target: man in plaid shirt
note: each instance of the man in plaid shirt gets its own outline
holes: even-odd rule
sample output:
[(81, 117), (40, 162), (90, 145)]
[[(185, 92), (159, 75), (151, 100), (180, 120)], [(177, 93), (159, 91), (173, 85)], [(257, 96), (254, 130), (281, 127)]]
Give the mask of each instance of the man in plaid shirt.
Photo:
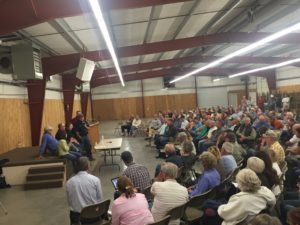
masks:
[(134, 186), (135, 187), (140, 189), (140, 191), (142, 191), (147, 187), (151, 185), (151, 180), (150, 175), (146, 167), (137, 163), (133, 162), (133, 157), (130, 151), (125, 151), (121, 153), (121, 158), (127, 167), (123, 173), (122, 175), (124, 175), (128, 177), (132, 182)]

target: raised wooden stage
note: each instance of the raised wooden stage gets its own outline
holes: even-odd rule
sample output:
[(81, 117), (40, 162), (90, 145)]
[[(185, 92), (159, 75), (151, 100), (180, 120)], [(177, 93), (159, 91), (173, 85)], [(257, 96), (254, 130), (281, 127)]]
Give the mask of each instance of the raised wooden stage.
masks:
[(14, 185), (22, 185), (25, 183), (27, 175), (29, 168), (43, 166), (48, 166), (65, 165), (65, 160), (60, 158), (56, 156), (48, 156), (41, 159), (37, 159), (39, 146), (35, 146), (33, 147), (29, 147), (17, 148), (5, 153), (0, 155), (0, 159), (8, 158), (11, 161), (7, 163), (3, 166), (3, 172), (6, 178), (7, 183)]

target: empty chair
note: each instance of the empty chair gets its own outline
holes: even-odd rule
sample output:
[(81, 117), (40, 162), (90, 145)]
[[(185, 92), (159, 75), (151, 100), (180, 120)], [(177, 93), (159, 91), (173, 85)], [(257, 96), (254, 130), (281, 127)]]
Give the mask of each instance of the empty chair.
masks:
[(168, 214), (167, 216), (156, 222), (147, 224), (148, 225), (168, 225), (171, 218), (170, 214), (169, 216)]
[[(82, 209), (81, 214), (81, 219), (79, 225), (83, 225), (86, 224), (82, 221), (89, 221), (96, 218), (100, 218), (101, 219), (97, 222), (91, 224), (94, 225), (100, 225), (109, 224), (108, 215), (108, 211), (110, 203), (110, 200), (105, 200), (100, 203), (94, 204), (86, 207)], [(89, 222), (88, 224), (90, 224)]]

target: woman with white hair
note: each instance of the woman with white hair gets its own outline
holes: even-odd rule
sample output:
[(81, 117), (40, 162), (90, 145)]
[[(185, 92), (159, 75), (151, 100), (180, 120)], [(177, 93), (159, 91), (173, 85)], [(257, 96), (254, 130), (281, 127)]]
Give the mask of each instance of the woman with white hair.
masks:
[(222, 225), (234, 225), (239, 223), (243, 221), (249, 217), (254, 216), (258, 214), (269, 206), (273, 206), (276, 202), (275, 196), (272, 191), (265, 187), (261, 186), (261, 182), (255, 172), (249, 169), (243, 169), (236, 175), (236, 180), (238, 187), (241, 191), (230, 198), (227, 204), (220, 205), (218, 209), (218, 214), (223, 220)]
[(212, 153), (208, 152), (205, 152), (201, 154), (199, 158), (202, 163), (204, 170), (196, 185), (188, 188), (190, 198), (191, 197), (201, 194), (213, 188), (218, 185), (219, 185), (221, 180), (220, 175), (216, 169), (217, 162), (216, 158)]
[(267, 188), (271, 189), (274, 184), (275, 183), (271, 183), (264, 171), (265, 171), (265, 162), (261, 159), (257, 157), (250, 157), (247, 161), (247, 168), (248, 168), (255, 172), (257, 176), (258, 176), (262, 184), (262, 186), (266, 186)]
[(188, 141), (190, 141), (192, 144), (192, 153), (196, 155), (196, 149), (194, 143), (192, 141), (193, 139), (189, 133), (184, 132), (180, 132), (179, 134), (178, 132), (177, 139), (178, 143), (179, 141), (179, 145), (174, 146), (181, 151), (183, 148), (184, 143)]

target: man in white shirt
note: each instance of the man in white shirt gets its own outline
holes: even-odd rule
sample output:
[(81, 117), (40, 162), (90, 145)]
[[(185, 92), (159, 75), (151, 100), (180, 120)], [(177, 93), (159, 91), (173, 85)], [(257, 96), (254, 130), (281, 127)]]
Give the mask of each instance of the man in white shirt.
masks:
[(186, 119), (184, 115), (182, 115), (181, 118), (181, 124), (180, 129), (181, 131), (185, 131), (186, 130), (189, 123), (187, 119)]
[(296, 129), (300, 127), (300, 124), (294, 124), (292, 128), (294, 136), (293, 134), (293, 136), (290, 140), (285, 143), (288, 147), (288, 149), (294, 149), (298, 147), (298, 143), (300, 140), (299, 136), (298, 138), (297, 136), (296, 133), (297, 135)]
[(137, 129), (139, 128), (142, 122), (138, 115), (136, 115), (136, 116), (133, 120), (130, 132), (130, 135), (135, 136), (136, 134)]
[[(89, 165), (89, 161), (87, 157), (80, 157), (78, 160), (78, 170), (77, 174), (67, 181), (66, 187), (67, 191), (67, 195), (68, 203), (70, 207), (70, 218), (71, 224), (75, 224), (79, 223), (80, 215), (81, 212), (84, 207), (101, 202), (103, 198), (101, 183), (99, 178), (88, 173)], [(95, 222), (100, 220), (100, 218), (91, 219), (87, 219), (81, 218), (81, 222)]]
[[(161, 166), (161, 170), (157, 178), (156, 178), (158, 182), (156, 182), (152, 185), (151, 189), (151, 193), (154, 195), (154, 199), (153, 206), (151, 210), (153, 216), (155, 221), (159, 220), (166, 216), (170, 210), (187, 202), (189, 198), (187, 188), (183, 187), (182, 185), (178, 184), (176, 180), (178, 167), (172, 163), (163, 163)], [(178, 220), (171, 220), (169, 225), (179, 225), (180, 221)], [(164, 181), (160, 183), (159, 181)]]
[(157, 114), (155, 114), (153, 119), (150, 123), (148, 129), (148, 137), (144, 139), (147, 140), (149, 140), (153, 138), (154, 138), (155, 135), (159, 129), (162, 125), (162, 124)]

